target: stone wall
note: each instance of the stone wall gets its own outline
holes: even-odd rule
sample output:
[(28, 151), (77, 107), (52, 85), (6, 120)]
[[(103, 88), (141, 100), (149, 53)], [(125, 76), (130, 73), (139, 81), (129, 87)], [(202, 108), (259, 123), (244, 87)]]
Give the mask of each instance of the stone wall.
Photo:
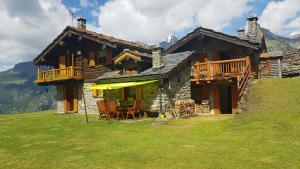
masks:
[[(164, 112), (169, 106), (174, 107), (176, 100), (185, 100), (191, 98), (190, 78), (191, 70), (191, 66), (189, 65), (183, 68), (182, 70), (178, 70), (179, 73), (174, 75), (164, 83), (161, 96), (162, 100), (162, 108)], [(160, 101), (159, 86), (160, 82), (157, 82), (148, 84), (142, 86), (142, 101), (143, 99), (142, 108), (143, 110), (152, 109), (156, 110), (160, 110)], [(84, 89), (84, 87), (92, 85), (92, 83), (82, 83), (78, 85), (78, 113), (85, 113), (84, 106), (82, 91), (84, 90), (86, 105), (87, 112), (90, 114), (98, 113), (98, 110), (96, 102), (103, 99), (103, 97), (93, 97), (91, 89)], [(64, 113), (63, 90), (63, 86), (57, 86), (57, 113)], [(116, 100), (120, 99), (120, 90), (109, 90), (109, 99)], [(106, 95), (106, 91), (104, 91), (104, 98)]]
[(159, 92), (159, 82), (145, 85), (143, 86), (142, 91), (143, 105), (142, 107), (144, 110), (149, 109), (160, 110), (160, 97), (161, 97), (162, 101), (162, 110), (164, 111), (169, 107), (174, 107), (176, 99), (177, 100), (182, 100), (191, 99), (191, 95), (190, 80), (191, 69), (190, 65), (186, 66), (181, 70), (178, 70), (179, 74), (174, 74), (168, 81), (164, 83), (161, 96), (160, 95)]
[(78, 113), (85, 113), (85, 109), (84, 105), (83, 94), (82, 92), (84, 91), (85, 100), (86, 110), (87, 108), (87, 113), (90, 114), (98, 113), (98, 110), (96, 102), (100, 99), (93, 97), (92, 92), (92, 90), (90, 89), (84, 88), (91, 85), (94, 83), (83, 83), (78, 86)]

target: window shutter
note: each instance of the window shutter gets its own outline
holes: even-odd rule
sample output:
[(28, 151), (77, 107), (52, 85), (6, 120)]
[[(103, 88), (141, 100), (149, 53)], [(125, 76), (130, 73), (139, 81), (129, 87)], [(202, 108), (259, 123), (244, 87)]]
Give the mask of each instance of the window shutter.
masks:
[(107, 49), (106, 52), (106, 64), (111, 64), (112, 62), (112, 50), (111, 49)]
[(92, 89), (92, 95), (93, 97), (97, 97), (98, 91), (97, 93), (97, 89)]
[(89, 60), (89, 63), (88, 61), (89, 66), (95, 66), (96, 65), (95, 62), (95, 52), (93, 51), (89, 51), (89, 58), (88, 56)]

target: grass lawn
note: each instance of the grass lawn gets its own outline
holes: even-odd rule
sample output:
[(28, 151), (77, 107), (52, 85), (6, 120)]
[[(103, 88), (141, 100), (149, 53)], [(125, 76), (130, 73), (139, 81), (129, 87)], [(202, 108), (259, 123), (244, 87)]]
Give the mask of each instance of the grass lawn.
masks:
[(0, 168), (187, 168), (266, 168), (300, 168), (300, 78), (291, 79), (272, 79), (256, 80), (247, 96), (248, 112), (240, 115), (227, 115), (200, 117), (189, 119), (172, 120), (168, 125), (156, 126), (150, 125), (154, 119), (148, 119), (132, 123), (127, 123), (120, 121), (111, 123), (95, 120), (97, 116), (89, 116), (93, 121), (86, 125), (84, 115), (54, 115), (53, 111), (37, 113), (6, 115), (0, 116)]

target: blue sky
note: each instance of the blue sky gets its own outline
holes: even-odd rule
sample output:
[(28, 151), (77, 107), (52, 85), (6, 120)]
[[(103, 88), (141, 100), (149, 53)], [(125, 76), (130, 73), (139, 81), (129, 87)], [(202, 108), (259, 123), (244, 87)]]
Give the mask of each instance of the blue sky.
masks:
[(170, 33), (174, 33), (179, 38), (180, 38), (199, 26), (212, 29), (234, 35), (236, 35), (236, 30), (246, 25), (246, 19), (248, 16), (255, 15), (259, 17), (259, 24), (263, 27), (270, 29), (274, 33), (284, 36), (296, 35), (300, 33), (300, 0), (195, 0), (112, 0), (110, 1), (102, 0), (0, 0), (0, 48), (1, 52), (0, 59), (0, 71), (8, 69), (14, 66), (14, 64), (26, 61), (30, 61), (34, 58), (67, 26), (73, 24), (69, 10), (74, 11), (75, 17), (84, 16), (87, 20), (87, 27), (89, 30), (128, 40), (141, 42), (148, 44), (154, 44), (166, 39)]
[[(83, 16), (87, 19), (88, 23), (98, 27), (102, 24), (98, 21), (98, 16), (93, 16), (92, 11), (100, 12), (99, 6), (104, 4), (108, 1), (106, 0), (91, 0), (87, 1), (92, 4), (91, 5), (87, 5), (87, 7), (83, 7), (80, 1), (82, 0), (64, 0), (62, 1), (65, 6), (70, 9), (75, 9), (73, 12), (75, 16)], [(236, 29), (244, 27), (246, 23), (246, 18), (251, 15), (253, 15), (260, 16), (266, 7), (271, 1), (269, 0), (258, 0), (256, 1), (250, 1), (248, 5), (252, 7), (249, 10), (239, 17), (232, 20), (230, 24), (220, 31), (233, 35), (236, 35)], [(190, 31), (194, 29), (195, 28), (189, 28), (184, 31), (180, 32), (176, 34), (178, 37), (182, 37)], [(274, 0), (274, 2), (278, 2), (280, 0)]]

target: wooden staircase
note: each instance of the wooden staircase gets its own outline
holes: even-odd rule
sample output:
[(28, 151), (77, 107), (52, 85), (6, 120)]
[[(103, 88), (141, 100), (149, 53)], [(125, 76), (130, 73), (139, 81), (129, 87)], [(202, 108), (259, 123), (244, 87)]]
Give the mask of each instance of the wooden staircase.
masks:
[(246, 61), (245, 68), (241, 75), (239, 76), (237, 76), (237, 80), (238, 92), (239, 100), (242, 96), (248, 81), (250, 78), (252, 73), (251, 68), (251, 63), (249, 58), (246, 58)]

